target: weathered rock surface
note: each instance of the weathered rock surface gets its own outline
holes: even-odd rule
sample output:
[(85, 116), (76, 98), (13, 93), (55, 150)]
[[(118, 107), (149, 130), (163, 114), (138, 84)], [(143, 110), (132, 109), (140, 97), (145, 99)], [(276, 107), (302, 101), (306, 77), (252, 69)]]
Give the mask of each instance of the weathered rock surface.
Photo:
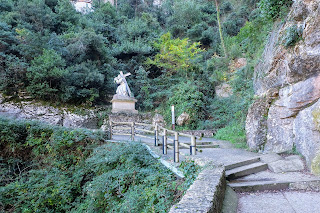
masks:
[(152, 124), (155, 126), (156, 124), (160, 126), (165, 127), (166, 125), (166, 123), (162, 115), (158, 113), (157, 113), (153, 116), (152, 120)]
[(247, 64), (247, 59), (245, 58), (238, 58), (235, 60), (235, 64), (234, 64), (236, 69), (239, 69), (246, 66)]
[(231, 85), (227, 84), (228, 83), (224, 83), (220, 85), (215, 88), (215, 93), (217, 97), (226, 98), (232, 96), (233, 92)]
[(181, 126), (187, 124), (190, 120), (190, 115), (188, 113), (184, 112), (177, 118), (176, 124), (177, 122), (177, 125)]
[(304, 169), (304, 164), (300, 157), (298, 156), (289, 156), (284, 159), (273, 162), (272, 162), (268, 164), (268, 168), (273, 172), (277, 173), (286, 172), (291, 172), (300, 171)]
[(276, 98), (278, 95), (278, 91), (275, 89), (271, 89), (266, 96), (262, 97), (261, 97), (254, 102), (250, 107), (248, 113), (246, 121), (246, 129), (247, 143), (250, 149), (255, 150), (261, 150), (265, 147), (264, 146), (267, 141), (267, 120), (269, 107), (271, 106), (272, 100)]
[[(293, 132), (295, 136), (295, 140), (294, 140), (296, 148), (305, 158), (308, 166), (310, 167), (314, 158), (316, 157), (317, 153), (320, 148), (320, 134), (319, 130), (316, 125), (317, 120), (316, 119), (317, 117), (315, 113), (320, 109), (320, 100), (318, 102), (307, 108), (299, 112), (299, 113), (294, 120), (293, 125)], [(320, 165), (318, 165), (318, 166), (320, 170)]]
[(94, 129), (98, 128), (98, 119), (94, 112), (92, 111), (87, 112), (86, 115), (80, 115), (73, 113), (67, 112), (69, 111), (64, 111), (63, 125), (62, 123), (62, 125), (66, 127), (79, 128), (85, 128)]
[[(294, 4), (292, 9), (288, 17), (286, 24), (279, 24), (272, 33), (263, 55), (263, 61), (256, 66), (254, 86), (257, 95), (261, 95), (270, 88), (281, 87), (300, 81), (304, 80), (319, 72), (320, 62), (320, 42), (319, 29), (320, 23), (319, 19), (320, 13), (320, 7), (313, 6), (320, 4), (317, 0), (305, 2), (301, 0), (297, 0)], [(283, 43), (287, 29), (292, 26), (296, 26), (303, 29), (303, 39), (297, 43), (296, 47), (290, 48), (286, 48), (282, 45)], [(294, 8), (302, 8), (298, 5), (305, 5), (307, 12), (303, 12), (301, 16), (301, 11), (294, 10)], [(295, 17), (306, 17), (300, 21), (295, 21)]]
[(275, 152), (277, 153), (292, 150), (294, 137), (292, 129), (293, 129), (293, 118), (283, 119), (281, 117), (285, 116), (288, 112), (281, 107), (272, 105), (269, 109), (268, 117), (267, 122), (267, 140), (265, 146), (265, 151)]
[(37, 120), (53, 125), (59, 125), (72, 128), (83, 128), (96, 129), (98, 125), (98, 118), (94, 114), (93, 110), (86, 110), (86, 113), (84, 115), (80, 115), (73, 113), (69, 112), (64, 109), (58, 109), (54, 107), (42, 105), (38, 103), (28, 102), (12, 103), (14, 102), (6, 102), (0, 104), (0, 115), (2, 115), (19, 119), (26, 119)]
[[(319, 99), (320, 95), (320, 4), (319, 0), (298, 0), (295, 1), (289, 14), (286, 23), (277, 25), (270, 36), (260, 63), (255, 67), (254, 80), (254, 86), (255, 92), (258, 97), (249, 110), (246, 122), (246, 128), (248, 144), (252, 150), (262, 150), (266, 152), (278, 152), (291, 151), (294, 147), (305, 157), (308, 167), (315, 171), (317, 167), (320, 169), (320, 163), (313, 163), (319, 152), (320, 146), (320, 134), (317, 121), (318, 117), (314, 115), (320, 107)], [(303, 29), (302, 39), (297, 41), (293, 47), (286, 47), (283, 45), (286, 38), (287, 29), (295, 25), (299, 29)], [(278, 90), (279, 94), (270, 101), (270, 90)]]
[(247, 64), (247, 59), (245, 58), (237, 58), (233, 60), (232, 60), (229, 66), (229, 71), (232, 72), (233, 72), (246, 66)]
[(109, 119), (110, 121), (119, 122), (136, 122), (149, 124), (152, 123), (152, 114), (150, 113), (141, 113), (137, 114), (127, 113), (113, 113), (109, 115)]
[(2, 103), (0, 106), (0, 115), (5, 115), (5, 116), (17, 118), (20, 114), (22, 111), (22, 110), (18, 105), (14, 105), (6, 103)]
[(267, 163), (268, 164), (276, 161), (283, 160), (283, 159), (284, 158), (279, 155), (275, 153), (267, 153), (269, 154), (264, 154), (260, 156), (260, 158), (263, 163)]
[(53, 125), (61, 125), (62, 119), (61, 113), (60, 110), (50, 106), (43, 106), (39, 104), (22, 103), (21, 106), (22, 111), (21, 112), (18, 116), (18, 118), (29, 119), (39, 120)]

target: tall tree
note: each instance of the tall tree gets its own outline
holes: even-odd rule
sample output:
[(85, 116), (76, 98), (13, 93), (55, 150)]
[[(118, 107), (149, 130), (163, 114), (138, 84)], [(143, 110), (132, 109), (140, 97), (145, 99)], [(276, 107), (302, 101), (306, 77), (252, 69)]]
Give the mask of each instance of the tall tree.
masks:
[(217, 18), (219, 31), (221, 43), (224, 53), (224, 56), (227, 57), (228, 57), (224, 42), (222, 31), (221, 23), (220, 18), (220, 13), (219, 4), (218, 0), (215, 0), (217, 14)]

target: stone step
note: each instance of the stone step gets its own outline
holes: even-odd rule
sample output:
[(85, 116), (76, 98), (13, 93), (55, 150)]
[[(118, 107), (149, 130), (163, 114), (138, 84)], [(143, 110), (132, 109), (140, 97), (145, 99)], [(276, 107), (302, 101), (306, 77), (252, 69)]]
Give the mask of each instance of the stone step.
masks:
[(258, 156), (257, 158), (253, 158), (248, 160), (242, 161), (236, 163), (225, 165), (225, 170), (229, 170), (243, 166), (258, 162), (260, 161), (260, 159)]
[(207, 145), (197, 145), (197, 148), (202, 148), (200, 149), (209, 148), (217, 148), (221, 147), (217, 144), (209, 144)]
[(251, 164), (239, 167), (229, 170), (226, 171), (226, 176), (227, 180), (233, 180), (242, 177), (259, 172), (266, 170), (268, 167), (268, 165), (264, 163), (258, 162), (256, 162)]
[(213, 142), (207, 141), (196, 141), (197, 146), (200, 145), (209, 145), (213, 144), (218, 145), (218, 144)]
[(257, 181), (253, 182), (245, 182), (235, 183), (231, 182), (227, 185), (230, 186), (234, 191), (239, 192), (251, 192), (269, 190), (279, 190), (288, 189), (289, 187), (289, 182), (285, 182), (269, 181)]
[(300, 190), (319, 191), (320, 189), (320, 179), (318, 178), (316, 179), (303, 179), (299, 180), (277, 181), (269, 180), (253, 181), (229, 182), (228, 184), (234, 191), (239, 192), (252, 192), (268, 190), (282, 190), (286, 189), (295, 190)]

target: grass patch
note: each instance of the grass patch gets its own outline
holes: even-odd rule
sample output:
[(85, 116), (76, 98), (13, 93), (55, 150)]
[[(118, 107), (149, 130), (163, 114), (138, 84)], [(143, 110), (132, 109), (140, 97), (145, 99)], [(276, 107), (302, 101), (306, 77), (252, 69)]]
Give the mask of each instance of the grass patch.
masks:
[(246, 143), (246, 136), (244, 126), (240, 124), (236, 123), (233, 123), (223, 128), (219, 129), (214, 137), (215, 138), (220, 140), (224, 140), (229, 141), (237, 148), (243, 149), (247, 149), (248, 147)]

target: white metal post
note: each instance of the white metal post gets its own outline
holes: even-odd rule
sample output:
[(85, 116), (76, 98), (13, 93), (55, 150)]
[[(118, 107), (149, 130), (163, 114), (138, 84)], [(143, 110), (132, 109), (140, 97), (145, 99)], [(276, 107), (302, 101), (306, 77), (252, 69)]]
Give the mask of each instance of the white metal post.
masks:
[(174, 105), (171, 106), (172, 118), (172, 130), (175, 130), (175, 112)]

